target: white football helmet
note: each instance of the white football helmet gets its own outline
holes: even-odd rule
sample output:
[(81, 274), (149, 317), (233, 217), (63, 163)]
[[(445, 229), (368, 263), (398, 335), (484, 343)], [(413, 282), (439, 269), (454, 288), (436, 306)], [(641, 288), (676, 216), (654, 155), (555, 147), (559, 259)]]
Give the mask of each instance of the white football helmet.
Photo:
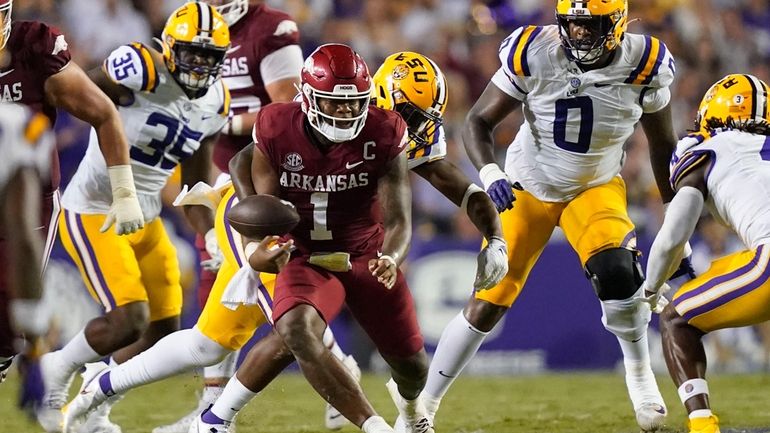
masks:
[(12, 0), (0, 0), (0, 15), (2, 19), (0, 22), (0, 51), (4, 48), (9, 38), (11, 29)]
[(219, 0), (202, 0), (213, 6), (223, 17), (228, 26), (232, 26), (237, 22), (248, 12), (249, 4), (249, 0), (233, 0), (229, 1)]

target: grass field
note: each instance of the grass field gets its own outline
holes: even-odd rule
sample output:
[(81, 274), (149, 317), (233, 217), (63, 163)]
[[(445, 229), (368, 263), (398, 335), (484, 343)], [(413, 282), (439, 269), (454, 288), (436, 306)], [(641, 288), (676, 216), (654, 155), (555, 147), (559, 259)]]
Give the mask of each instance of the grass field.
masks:
[[(436, 421), (436, 432), (444, 433), (638, 433), (620, 375), (608, 373), (567, 373), (524, 377), (460, 378), (444, 400)], [(282, 376), (254, 400), (238, 418), (238, 431), (242, 433), (308, 433), (323, 432), (323, 403), (300, 375), (287, 374)], [(123, 433), (149, 433), (154, 426), (173, 421), (194, 406), (200, 381), (189, 377), (180, 377), (135, 390), (114, 408), (112, 419), (123, 427)], [(722, 422), (722, 432), (770, 432), (770, 376), (766, 375), (716, 376), (709, 381), (714, 407)], [(18, 382), (14, 376), (0, 387), (0, 433), (43, 432), (40, 428), (15, 409), (15, 400)], [(390, 421), (395, 417), (395, 410), (384, 387), (385, 377), (369, 375), (363, 378), (363, 386), (377, 409)], [(658, 378), (670, 410), (668, 433), (684, 432), (685, 413), (667, 376)], [(350, 426), (340, 432), (360, 431)]]

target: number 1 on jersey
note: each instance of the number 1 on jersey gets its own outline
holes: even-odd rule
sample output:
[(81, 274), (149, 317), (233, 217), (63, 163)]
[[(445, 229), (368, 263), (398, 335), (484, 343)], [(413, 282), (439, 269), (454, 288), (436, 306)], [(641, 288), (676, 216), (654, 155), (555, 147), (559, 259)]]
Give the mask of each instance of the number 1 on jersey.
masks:
[(310, 232), (310, 236), (311, 240), (332, 240), (332, 231), (327, 228), (328, 192), (316, 192), (311, 194), (310, 202), (314, 206), (313, 211), (313, 228)]

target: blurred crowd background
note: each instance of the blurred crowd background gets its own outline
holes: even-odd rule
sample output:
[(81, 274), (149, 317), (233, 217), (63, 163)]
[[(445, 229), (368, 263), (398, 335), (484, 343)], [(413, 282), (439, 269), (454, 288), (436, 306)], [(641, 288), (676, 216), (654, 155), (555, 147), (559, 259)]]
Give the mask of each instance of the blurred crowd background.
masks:
[[(460, 132), (465, 114), (499, 66), (497, 53), (500, 41), (519, 25), (554, 23), (555, 0), (266, 0), (269, 6), (284, 10), (294, 17), (300, 28), (302, 49), (306, 55), (323, 42), (341, 42), (350, 44), (364, 57), (373, 73), (387, 55), (400, 50), (418, 51), (429, 56), (441, 66), (447, 76), (449, 85), (449, 108), (445, 116), (450, 158), (473, 178), (477, 176), (462, 147)], [(691, 126), (702, 95), (711, 84), (728, 73), (750, 73), (770, 82), (770, 0), (630, 0), (628, 32), (654, 35), (664, 42), (676, 58), (677, 76), (671, 91), (675, 130), (684, 135)], [(161, 32), (167, 15), (183, 1), (176, 0), (14, 0), (14, 20), (33, 19), (55, 24), (65, 33), (74, 59), (85, 69), (97, 67), (110, 51), (119, 45), (132, 41), (149, 42)], [(480, 237), (464, 214), (426, 183), (414, 177), (414, 251), (443, 239), (477, 244)], [(654, 236), (662, 219), (662, 208), (649, 164), (647, 140), (639, 127), (627, 144), (627, 156), (622, 173), (628, 187), (629, 210), (641, 238)], [(710, 219), (704, 219), (694, 242), (696, 268), (703, 272), (712, 257), (723, 255), (742, 247), (734, 235)], [(57, 123), (58, 144), (62, 157), (64, 178), (73, 172), (87, 144), (88, 130), (82, 123), (62, 113)], [(496, 130), (496, 140), (501, 161), (521, 122), (520, 114), (516, 113)], [(188, 284), (194, 285), (194, 251), (181, 247), (180, 252), (191, 267)], [(190, 232), (177, 217), (177, 231), (182, 239), (190, 239)], [(727, 339), (735, 344), (731, 351), (741, 354), (741, 336)], [(755, 341), (767, 341), (762, 332), (744, 334)], [(558, 232), (552, 242), (561, 242)]]

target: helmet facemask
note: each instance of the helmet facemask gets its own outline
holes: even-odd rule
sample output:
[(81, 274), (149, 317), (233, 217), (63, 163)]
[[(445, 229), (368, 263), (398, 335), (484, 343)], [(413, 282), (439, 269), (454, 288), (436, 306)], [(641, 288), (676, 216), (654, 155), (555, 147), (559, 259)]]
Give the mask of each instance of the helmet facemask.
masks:
[(226, 55), (226, 49), (210, 45), (206, 43), (190, 43), (178, 41), (172, 45), (170, 62), (174, 65), (172, 73), (178, 82), (187, 89), (193, 91), (199, 91), (207, 88), (214, 84), (220, 75), (224, 59)]
[[(305, 83), (301, 89), (304, 96), (303, 107), (311, 126), (329, 140), (335, 143), (343, 142), (352, 140), (358, 136), (365, 125), (370, 97), (370, 91), (359, 92), (354, 85), (339, 84), (335, 87), (333, 92), (320, 91)], [(324, 99), (339, 104), (349, 100), (352, 112), (352, 117), (345, 117), (324, 113), (321, 107)]]
[[(616, 48), (617, 44), (614, 38), (616, 27), (621, 21), (613, 19), (611, 15), (588, 16), (568, 15), (557, 15), (557, 21), (559, 25), (561, 42), (570, 58), (579, 63), (589, 65), (595, 63), (603, 56)], [(589, 36), (579, 39), (573, 38), (570, 31), (570, 22), (585, 28)]]
[(0, 22), (0, 50), (4, 49), (10, 36), (11, 28), (12, 0), (8, 0), (8, 1), (0, 5), (0, 16), (2, 19)]
[(424, 110), (410, 102), (404, 102), (395, 104), (394, 110), (399, 113), (407, 124), (408, 136), (413, 143), (410, 149), (419, 149), (431, 144), (431, 143), (443, 121), (441, 117), (441, 113), (432, 114)]
[(248, 12), (249, 4), (249, 0), (233, 0), (228, 2), (220, 0), (204, 0), (208, 3), (215, 7), (216, 10), (221, 14), (228, 26), (232, 26), (236, 23)]

